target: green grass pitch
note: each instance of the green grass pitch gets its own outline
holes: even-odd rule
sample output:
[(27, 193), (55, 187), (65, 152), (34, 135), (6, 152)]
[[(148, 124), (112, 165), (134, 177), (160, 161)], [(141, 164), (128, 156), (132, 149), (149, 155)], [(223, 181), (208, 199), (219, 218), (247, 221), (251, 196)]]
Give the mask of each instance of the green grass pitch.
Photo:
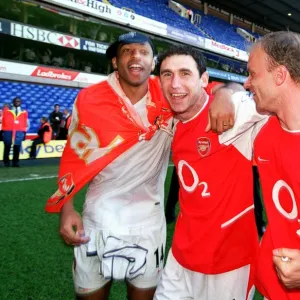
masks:
[[(49, 178), (55, 176), (57, 172), (57, 166), (30, 166), (20, 168), (0, 169), (0, 193), (2, 237), (0, 241), (0, 300), (70, 300), (74, 299), (71, 268), (72, 262), (72, 248), (65, 245), (59, 236), (58, 231), (59, 214), (48, 214), (44, 212), (45, 201), (56, 189), (56, 178)], [(110, 300), (126, 300), (126, 291), (123, 283), (115, 282), (112, 288)], [(81, 191), (75, 199), (76, 207), (80, 212), (83, 202), (85, 191)], [(175, 224), (168, 225), (167, 252), (170, 247)], [(166, 193), (168, 192), (170, 176), (168, 176), (166, 182)], [(38, 180), (23, 180), (32, 179), (42, 176), (47, 178)], [(261, 300), (261, 296), (257, 294), (254, 300)]]

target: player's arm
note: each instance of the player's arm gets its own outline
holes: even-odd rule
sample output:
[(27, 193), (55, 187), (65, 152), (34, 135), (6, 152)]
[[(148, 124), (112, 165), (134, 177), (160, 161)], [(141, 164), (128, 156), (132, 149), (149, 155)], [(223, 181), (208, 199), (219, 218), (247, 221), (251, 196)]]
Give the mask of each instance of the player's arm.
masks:
[(235, 115), (235, 109), (232, 100), (232, 96), (235, 91), (234, 91), (226, 86), (222, 86), (214, 92), (214, 98), (210, 105), (208, 119), (208, 123), (206, 129), (206, 133), (210, 130), (216, 133), (220, 134), (233, 127), (234, 123)]
[(60, 234), (61, 236), (67, 244), (74, 245), (80, 245), (88, 242), (90, 237), (86, 237), (84, 231), (82, 219), (79, 213), (74, 209), (73, 204), (73, 198), (65, 203), (61, 210), (60, 217)]
[[(89, 241), (89, 237), (86, 237), (85, 234), (82, 219), (79, 213), (74, 209), (73, 204), (73, 199), (71, 199), (66, 202), (61, 209), (60, 216), (60, 234), (66, 243), (72, 245), (78, 245), (86, 243)], [(79, 120), (79, 115), (77, 107), (78, 101), (77, 103), (77, 97), (74, 102), (73, 109), (72, 119), (70, 127), (70, 135), (77, 128)], [(63, 172), (67, 174), (67, 171)]]
[(269, 115), (262, 115), (257, 112), (255, 103), (252, 97), (251, 98), (247, 92), (237, 92), (232, 95), (232, 102), (234, 106), (235, 112), (235, 121), (234, 125), (231, 129), (224, 132), (219, 136), (219, 142), (227, 145), (235, 143), (239, 143), (243, 142), (244, 144), (251, 143), (248, 145), (251, 145), (262, 126), (268, 121)]
[(300, 249), (290, 249), (282, 248), (273, 250), (273, 260), (277, 273), (279, 280), (284, 284), (286, 288), (291, 289), (300, 289)]

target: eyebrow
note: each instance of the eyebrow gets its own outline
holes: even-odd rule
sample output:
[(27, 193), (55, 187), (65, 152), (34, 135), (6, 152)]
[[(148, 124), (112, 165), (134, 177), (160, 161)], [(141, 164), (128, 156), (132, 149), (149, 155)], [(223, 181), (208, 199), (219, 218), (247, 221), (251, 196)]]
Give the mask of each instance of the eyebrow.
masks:
[(129, 46), (129, 49), (132, 44), (136, 44), (145, 48), (147, 48), (148, 43), (151, 49), (151, 45), (149, 43), (145, 42), (146, 43), (133, 43), (120, 45), (119, 48), (120, 49), (127, 46), (128, 48)]
[[(161, 74), (168, 72), (174, 73), (174, 70), (168, 69), (163, 69), (160, 71), (160, 75)], [(175, 71), (184, 72), (189, 72), (191, 73), (192, 71), (190, 69), (186, 68), (181, 68), (178, 70)]]

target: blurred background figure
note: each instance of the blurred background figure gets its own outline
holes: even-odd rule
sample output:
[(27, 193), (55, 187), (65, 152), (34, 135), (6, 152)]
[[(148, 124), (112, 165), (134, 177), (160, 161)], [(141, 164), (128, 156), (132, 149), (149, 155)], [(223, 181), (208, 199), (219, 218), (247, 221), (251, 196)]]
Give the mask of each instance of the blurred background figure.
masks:
[(61, 121), (59, 137), (57, 138), (60, 140), (66, 140), (68, 135), (68, 131), (71, 121), (71, 114), (69, 110), (68, 109), (64, 109), (63, 114), (63, 120)]
[(43, 52), (42, 50), (42, 54), (40, 55), (41, 59), (40, 59), (42, 64), (47, 65), (51, 65), (51, 54), (52, 56), (51, 50), (47, 49), (46, 48)]
[(38, 137), (34, 139), (33, 140), (32, 147), (31, 145), (30, 159), (35, 159), (36, 157), (36, 148), (38, 144), (45, 144), (51, 141), (52, 135), (52, 129), (49, 123), (48, 122), (48, 118), (46, 117), (42, 117), (40, 120), (41, 125), (38, 131)]
[(38, 58), (36, 54), (34, 49), (32, 48), (26, 48), (24, 51), (24, 60), (27, 62), (32, 62), (30, 63), (38, 62)]
[(51, 112), (49, 116), (49, 119), (53, 134), (53, 139), (55, 139), (59, 136), (61, 123), (63, 119), (63, 115), (61, 111), (60, 113), (60, 108), (59, 104), (55, 104), (54, 107), (54, 111)]
[(3, 109), (0, 109), (0, 141), (4, 140), (3, 139), (2, 130), (2, 123), (3, 113)]
[(19, 167), (19, 158), (21, 143), (25, 139), (26, 133), (28, 129), (28, 115), (27, 111), (23, 110), (21, 107), (21, 98), (17, 97), (13, 99), (13, 104), (12, 108), (5, 107), (3, 111), (2, 121), (2, 125), (4, 148), (3, 160), (5, 168), (10, 166), (9, 155), (12, 143), (13, 145), (13, 162), (12, 167)]
[(2, 126), (3, 112), (5, 108), (9, 108), (11, 106), (8, 104), (4, 104), (2, 109), (0, 109), (0, 141), (3, 141), (3, 135)]

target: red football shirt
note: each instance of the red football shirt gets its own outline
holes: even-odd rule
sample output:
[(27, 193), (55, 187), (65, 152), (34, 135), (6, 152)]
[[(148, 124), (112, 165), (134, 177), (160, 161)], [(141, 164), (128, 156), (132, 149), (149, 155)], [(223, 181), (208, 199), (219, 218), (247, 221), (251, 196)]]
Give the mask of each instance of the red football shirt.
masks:
[(256, 113), (254, 101), (243, 93), (236, 93), (233, 98), (236, 109), (236, 120), (234, 128), (220, 135), (210, 132), (206, 133), (205, 129), (207, 122), (209, 103), (192, 119), (183, 123), (178, 121), (172, 147), (173, 159), (179, 176), (180, 188), (179, 198), (181, 211), (177, 221), (172, 248), (173, 255), (182, 266), (193, 271), (209, 274), (216, 274), (229, 271), (251, 263), (255, 258), (258, 246), (258, 239), (254, 216), (252, 176), (252, 143), (254, 136), (254, 123), (265, 118)]
[(285, 248), (300, 249), (300, 213), (297, 208), (300, 207), (300, 161), (299, 157), (300, 151), (300, 132), (292, 132), (284, 130), (276, 117), (271, 117), (267, 123), (261, 130), (255, 141), (255, 157), (258, 167), (262, 185), (263, 196), (268, 218), (268, 228), (262, 240), (256, 267), (257, 271), (256, 276), (256, 285), (261, 292), (266, 298), (274, 300), (300, 300), (300, 290), (288, 290), (280, 283), (275, 270), (272, 259), (272, 250), (278, 248)]

